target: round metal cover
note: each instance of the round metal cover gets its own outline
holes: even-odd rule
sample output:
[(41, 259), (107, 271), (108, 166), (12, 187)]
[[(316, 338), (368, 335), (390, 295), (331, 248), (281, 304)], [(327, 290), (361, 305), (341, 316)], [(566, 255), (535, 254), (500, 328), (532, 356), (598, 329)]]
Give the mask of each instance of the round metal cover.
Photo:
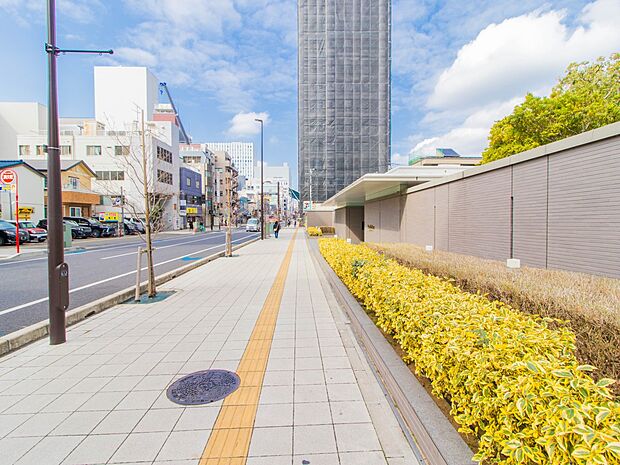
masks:
[(172, 401), (178, 404), (185, 405), (197, 405), (211, 403), (222, 399), (235, 391), (240, 386), (240, 378), (236, 373), (225, 370), (207, 370), (190, 374), (174, 382), (167, 390), (167, 397)]

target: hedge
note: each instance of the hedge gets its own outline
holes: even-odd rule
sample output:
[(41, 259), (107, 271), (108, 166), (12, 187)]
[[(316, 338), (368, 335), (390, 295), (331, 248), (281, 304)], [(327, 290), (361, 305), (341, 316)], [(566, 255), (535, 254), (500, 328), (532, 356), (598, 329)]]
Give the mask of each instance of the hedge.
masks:
[(316, 227), (308, 227), (307, 230), (308, 235), (311, 236), (322, 236), (322, 232), (320, 228)]
[(401, 265), (363, 245), (353, 245), (337, 239), (321, 239), (319, 244), (322, 255), (349, 289), (377, 319), (377, 324), (397, 341), (403, 350), (405, 362), (413, 362), (417, 373), (430, 379), (434, 394), (450, 402), (452, 415), (463, 433), (474, 433), (479, 439), (479, 449), (473, 460), (502, 465), (523, 464), (564, 465), (569, 464), (620, 464), (620, 403), (615, 402), (607, 386), (615, 381), (609, 379), (593, 380), (588, 373), (596, 368), (589, 365), (580, 365), (575, 356), (575, 339), (573, 333), (555, 319), (555, 329), (548, 325), (553, 320), (524, 314), (501, 302), (491, 301), (483, 295), (464, 292), (448, 281)]

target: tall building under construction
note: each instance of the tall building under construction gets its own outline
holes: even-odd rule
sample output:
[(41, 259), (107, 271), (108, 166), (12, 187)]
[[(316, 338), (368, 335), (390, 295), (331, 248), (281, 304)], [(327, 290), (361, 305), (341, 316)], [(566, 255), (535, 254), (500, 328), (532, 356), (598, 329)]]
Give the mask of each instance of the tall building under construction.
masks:
[(298, 77), (298, 116), (299, 184), (303, 200), (324, 201), (366, 173), (380, 173), (388, 170), (391, 146), (390, 135), (391, 0), (298, 0), (298, 44), (299, 48)]

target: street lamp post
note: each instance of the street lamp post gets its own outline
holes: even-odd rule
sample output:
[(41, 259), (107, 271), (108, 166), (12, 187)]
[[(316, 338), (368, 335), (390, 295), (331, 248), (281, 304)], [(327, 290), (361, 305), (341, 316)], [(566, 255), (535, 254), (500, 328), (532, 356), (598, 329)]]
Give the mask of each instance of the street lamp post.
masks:
[(263, 170), (264, 166), (263, 159), (263, 134), (264, 120), (256, 118), (255, 121), (260, 123), (261, 129), (261, 154), (260, 177), (260, 185), (261, 183), (260, 192), (260, 210), (261, 236), (261, 240), (264, 240), (265, 235), (264, 232), (264, 191), (263, 193), (264, 185)]
[(49, 78), (48, 93), (48, 146), (47, 175), (48, 199), (47, 203), (48, 229), (48, 279), (49, 301), (49, 325), (50, 345), (56, 345), (66, 342), (66, 323), (65, 312), (69, 304), (68, 283), (69, 285), (68, 266), (64, 261), (62, 195), (60, 160), (58, 110), (57, 89), (57, 58), (58, 54), (75, 53), (113, 54), (113, 50), (83, 50), (61, 49), (56, 46), (56, 35), (55, 0), (47, 0), (47, 15), (48, 39), (45, 45), (45, 51), (48, 56), (48, 74)]

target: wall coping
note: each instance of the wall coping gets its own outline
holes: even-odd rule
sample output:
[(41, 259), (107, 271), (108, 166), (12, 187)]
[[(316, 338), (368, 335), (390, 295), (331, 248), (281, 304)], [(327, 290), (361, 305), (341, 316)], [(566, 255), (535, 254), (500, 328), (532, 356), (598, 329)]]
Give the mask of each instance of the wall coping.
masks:
[(616, 122), (605, 126), (557, 141), (498, 160), (486, 164), (473, 167), (461, 172), (443, 177), (439, 179), (427, 182), (407, 189), (406, 194), (420, 191), (456, 181), (465, 178), (474, 176), (510, 166), (519, 164), (533, 159), (540, 158), (562, 152), (577, 147), (617, 136), (620, 136), (620, 122)]

